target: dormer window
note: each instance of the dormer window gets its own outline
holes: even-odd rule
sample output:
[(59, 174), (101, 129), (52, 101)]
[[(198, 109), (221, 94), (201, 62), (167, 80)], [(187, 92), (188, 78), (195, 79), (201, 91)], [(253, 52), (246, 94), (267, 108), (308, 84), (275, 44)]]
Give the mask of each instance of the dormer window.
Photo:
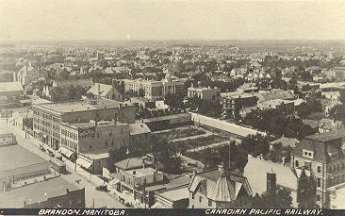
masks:
[(303, 152), (303, 156), (308, 158), (313, 159), (314, 155), (314, 152), (309, 150), (305, 150), (304, 148)]

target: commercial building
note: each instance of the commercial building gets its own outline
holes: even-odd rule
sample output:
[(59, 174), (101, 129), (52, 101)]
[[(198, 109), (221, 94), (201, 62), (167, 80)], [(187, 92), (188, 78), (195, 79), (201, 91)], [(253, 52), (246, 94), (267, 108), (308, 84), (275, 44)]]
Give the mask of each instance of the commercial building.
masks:
[(296, 170), (303, 169), (307, 169), (311, 172), (315, 179), (316, 185), (316, 204), (322, 208), (330, 208), (329, 198), (330, 200), (328, 189), (331, 187), (341, 184), (345, 182), (345, 159), (342, 147), (343, 146), (342, 139), (342, 135), (338, 133), (334, 133), (330, 132), (330, 133), (317, 134), (306, 137), (301, 142), (297, 144), (293, 154), (293, 166)]
[(69, 123), (79, 123), (88, 122), (92, 120), (98, 121), (103, 120), (115, 120), (119, 122), (132, 123), (135, 121), (135, 107), (129, 104), (102, 98), (96, 100), (82, 101), (63, 103), (53, 103), (37, 104), (32, 106), (33, 110), (33, 132), (34, 137), (53, 148), (58, 150), (60, 141), (60, 125), (62, 122)]
[(40, 181), (36, 182), (29, 183), (22, 185), (18, 185), (17, 187), (7, 191), (0, 192), (0, 202), (2, 207), (11, 208), (85, 208), (85, 189), (77, 186), (59, 177), (48, 179), (44, 179)]
[(128, 145), (130, 133), (128, 124), (119, 122), (115, 120), (109, 121), (97, 121), (91, 120), (90, 122), (70, 123), (61, 123), (60, 128), (60, 152), (65, 156), (72, 160), (76, 160), (76, 163), (85, 169), (93, 173), (101, 173), (103, 168), (108, 166), (109, 150), (116, 148), (122, 145)]
[[(49, 168), (49, 163), (42, 158), (34, 154), (15, 143), (14, 144), (0, 145), (0, 184), (3, 189), (10, 187), (16, 181), (34, 177), (39, 176), (45, 175), (50, 173)], [(8, 143), (14, 143), (14, 137), (9, 135), (8, 139)]]

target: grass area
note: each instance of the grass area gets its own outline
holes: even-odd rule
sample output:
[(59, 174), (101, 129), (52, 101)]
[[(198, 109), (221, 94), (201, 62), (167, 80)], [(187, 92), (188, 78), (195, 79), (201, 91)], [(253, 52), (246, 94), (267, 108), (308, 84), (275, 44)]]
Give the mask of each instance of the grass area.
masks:
[(210, 136), (200, 137), (199, 137), (195, 139), (189, 139), (173, 142), (178, 146), (180, 146), (184, 148), (185, 149), (190, 149), (199, 147), (213, 144), (221, 142), (227, 141), (228, 139), (215, 135), (208, 135)]
[(176, 128), (169, 131), (165, 131), (157, 134), (160, 134), (158, 135), (169, 140), (171, 140), (183, 138), (188, 137), (205, 134), (206, 132), (203, 130), (195, 128), (189, 127), (187, 128)]

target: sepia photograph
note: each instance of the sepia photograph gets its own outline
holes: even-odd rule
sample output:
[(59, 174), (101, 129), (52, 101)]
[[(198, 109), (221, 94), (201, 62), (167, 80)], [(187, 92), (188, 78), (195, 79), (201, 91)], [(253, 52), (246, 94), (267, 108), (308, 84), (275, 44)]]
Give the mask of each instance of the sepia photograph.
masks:
[(230, 0), (0, 0), (0, 215), (163, 215), (167, 216), (200, 215), (345, 215), (345, 0), (277, 0), (240, 1)]

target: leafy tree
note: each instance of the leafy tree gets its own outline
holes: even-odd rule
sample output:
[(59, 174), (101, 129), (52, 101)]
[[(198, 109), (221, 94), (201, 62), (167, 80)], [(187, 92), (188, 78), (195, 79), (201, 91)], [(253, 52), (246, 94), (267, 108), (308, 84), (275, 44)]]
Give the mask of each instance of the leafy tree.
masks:
[(256, 134), (258, 135), (249, 135), (242, 140), (241, 147), (245, 150), (250, 154), (251, 154), (255, 157), (262, 154), (262, 155), (266, 155), (269, 151), (269, 141), (267, 136), (264, 136), (260, 134)]

